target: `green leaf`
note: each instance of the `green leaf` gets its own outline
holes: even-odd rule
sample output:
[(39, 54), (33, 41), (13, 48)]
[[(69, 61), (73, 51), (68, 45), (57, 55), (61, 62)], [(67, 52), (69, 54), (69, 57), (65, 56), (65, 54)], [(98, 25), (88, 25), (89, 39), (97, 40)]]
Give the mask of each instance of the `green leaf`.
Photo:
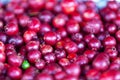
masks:
[(29, 62), (26, 60), (24, 60), (22, 64), (22, 68), (25, 69), (29, 68), (30, 66)]

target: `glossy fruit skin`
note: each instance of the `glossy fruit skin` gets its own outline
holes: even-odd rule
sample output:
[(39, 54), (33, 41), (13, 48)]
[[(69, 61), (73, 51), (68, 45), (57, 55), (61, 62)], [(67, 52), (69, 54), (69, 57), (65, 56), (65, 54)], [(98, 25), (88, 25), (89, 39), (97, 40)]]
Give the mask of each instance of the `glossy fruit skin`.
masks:
[(64, 48), (68, 54), (71, 53), (76, 53), (78, 50), (77, 44), (71, 41), (68, 42), (67, 41), (64, 45)]
[(8, 56), (12, 54), (17, 54), (17, 52), (13, 49), (6, 49), (5, 52), (6, 56)]
[(71, 13), (72, 17), (71, 18), (76, 21), (80, 23), (82, 22), (82, 14), (81, 16), (78, 12), (74, 12), (72, 15)]
[(89, 48), (93, 50), (97, 50), (100, 49), (101, 45), (101, 42), (96, 38), (94, 38), (90, 40), (88, 44)]
[(6, 58), (5, 53), (4, 52), (0, 50), (0, 62), (5, 62)]
[[(43, 7), (45, 3), (45, 1), (43, 0), (39, 0), (41, 1), (34, 0), (36, 1), (28, 1), (30, 7), (34, 9), (38, 9), (38, 10), (42, 8), (43, 8)], [(35, 5), (37, 6), (34, 6)]]
[(117, 49), (114, 47), (110, 48), (106, 48), (105, 52), (109, 55), (110, 59), (113, 60), (117, 57), (118, 53)]
[(80, 25), (78, 24), (79, 23), (73, 20), (69, 20), (66, 24), (66, 28), (67, 32), (71, 34), (76, 33), (80, 31)]
[[(90, 1), (89, 1), (85, 3), (87, 7), (90, 7), (88, 8), (93, 9), (95, 6), (96, 7), (95, 3), (96, 2)], [(96, 10), (96, 8), (95, 8), (95, 12)]]
[(56, 33), (57, 39), (57, 41), (63, 40), (62, 39), (61, 35)]
[(101, 74), (99, 71), (100, 70), (95, 69), (91, 69), (87, 72), (86, 76), (88, 80), (99, 79)]
[(30, 41), (25, 45), (27, 46), (25, 46), (27, 51), (38, 50), (39, 48), (39, 42), (37, 41)]
[(43, 35), (48, 32), (52, 31), (51, 26), (49, 24), (45, 23), (41, 24), (41, 26), (39, 32), (39, 33)]
[(87, 57), (83, 55), (79, 55), (81, 56), (78, 56), (75, 62), (80, 65), (85, 65), (89, 62)]
[(120, 68), (118, 63), (114, 63), (114, 62), (110, 64), (110, 68), (108, 69), (119, 69)]
[(32, 18), (32, 19), (28, 21), (28, 25), (27, 25), (29, 30), (31, 30), (37, 32), (40, 30), (41, 23), (40, 22), (38, 18)]
[(11, 12), (6, 12), (4, 15), (4, 17), (5, 21), (9, 21), (15, 17), (15, 15)]
[(106, 32), (102, 33), (101, 33), (97, 35), (97, 38), (101, 41), (102, 41), (108, 36), (110, 36), (110, 34)]
[(28, 74), (23, 74), (23, 75), (21, 79), (22, 80), (28, 80), (26, 79), (30, 80), (28, 79), (32, 80), (34, 77), (32, 75)]
[(0, 74), (3, 73), (4, 67), (5, 69), (5, 64), (1, 62), (0, 63)]
[(66, 66), (70, 64), (70, 61), (66, 58), (62, 58), (59, 60), (59, 64), (62, 66)]
[(83, 29), (84, 31), (88, 33), (92, 33), (96, 34), (100, 32), (101, 27), (102, 29), (102, 24), (100, 20), (92, 20), (90, 21), (85, 23)]
[(83, 2), (79, 2), (79, 5), (77, 6), (77, 10), (79, 13), (83, 13), (87, 8), (87, 7)]
[(24, 8), (21, 7), (23, 6), (15, 6), (14, 11), (13, 9), (13, 13), (17, 15), (25, 13), (24, 12)]
[(93, 20), (91, 19), (95, 18), (96, 13), (94, 13), (96, 12), (91, 9), (87, 9), (87, 11), (86, 9), (82, 15), (83, 19), (83, 20), (88, 21)]
[(57, 1), (55, 0), (48, 0), (47, 2), (46, 0), (45, 7), (47, 10), (53, 10), (55, 6), (57, 3)]
[(26, 41), (26, 43), (30, 41), (35, 38), (36, 38), (37, 35), (34, 31), (28, 30), (24, 32), (23, 37), (25, 43)]
[(19, 46), (23, 45), (23, 39), (20, 35), (16, 35), (14, 36), (13, 36), (8, 39), (8, 43), (11, 44), (12, 44), (18, 47)]
[(120, 22), (120, 18), (118, 16), (114, 21), (114, 22), (118, 27), (120, 25), (119, 22)]
[(37, 73), (37, 69), (35, 67), (31, 66), (28, 68), (27, 68), (21, 78), (22, 80), (26, 80), (29, 79), (27, 80), (32, 79), (30, 80), (34, 79), (34, 78)]
[(5, 50), (12, 49), (14, 50), (15, 48), (13, 44), (5, 44)]
[(10, 67), (8, 70), (8, 76), (13, 79), (20, 79), (22, 75), (22, 72), (20, 68), (16, 67)]
[(30, 63), (34, 63), (41, 58), (41, 52), (37, 50), (33, 50), (29, 52), (27, 56)]
[(60, 28), (65, 26), (66, 22), (68, 19), (68, 17), (64, 14), (58, 14), (53, 20), (53, 24), (55, 28)]
[(77, 44), (78, 48), (78, 53), (80, 53), (84, 52), (86, 44), (84, 41), (81, 41)]
[(113, 62), (119, 64), (120, 64), (120, 58), (118, 57), (116, 57)]
[(106, 53), (99, 53), (101, 54), (97, 55), (95, 59), (94, 59), (92, 64), (94, 68), (98, 69), (99, 70), (106, 70), (110, 64), (109, 57)]
[(53, 75), (57, 73), (57, 72), (61, 72), (62, 70), (62, 69), (59, 65), (55, 63), (51, 63), (51, 64), (46, 65), (43, 71), (41, 72), (46, 73), (47, 73), (51, 75)]
[(120, 40), (120, 13), (119, 6), (120, 8), (119, 2), (115, 1), (107, 1), (103, 8), (101, 8), (101, 1), (99, 2), (95, 0), (94, 1), (74, 0), (17, 0), (11, 0), (7, 3), (0, 2), (0, 80), (120, 80)]
[(3, 21), (0, 20), (0, 28), (2, 29), (4, 24)]
[(110, 22), (115, 20), (116, 18), (116, 13), (113, 11), (109, 11), (104, 15), (104, 20), (105, 18), (106, 22)]
[(105, 47), (110, 46), (108, 47), (116, 46), (116, 39), (114, 37), (110, 36), (109, 36), (105, 38), (103, 42), (103, 43)]
[(58, 72), (54, 75), (56, 80), (60, 80), (64, 78), (66, 75), (66, 73), (62, 71), (60, 72)]
[(8, 56), (8, 63), (12, 66), (18, 67), (21, 66), (22, 62), (22, 60), (21, 56), (19, 56), (15, 54), (12, 54)]
[(44, 35), (44, 39), (46, 43), (50, 45), (54, 45), (55, 44), (57, 40), (57, 36), (55, 32), (48, 32)]
[(19, 30), (18, 25), (14, 23), (9, 23), (3, 28), (5, 29), (5, 33), (10, 36), (12, 36), (18, 34)]
[(76, 42), (80, 42), (83, 38), (83, 34), (79, 33), (76, 33), (71, 36), (72, 40), (74, 40)]
[(14, 18), (7, 22), (8, 23), (13, 23), (17, 25), (18, 24), (17, 19), (18, 18)]
[(57, 31), (58, 34), (63, 38), (67, 37), (68, 34), (65, 28), (59, 28)]
[(49, 53), (45, 55), (44, 54), (44, 59), (45, 59), (47, 63), (55, 62), (56, 58), (56, 57), (54, 53)]
[(0, 50), (4, 52), (5, 51), (5, 47), (4, 43), (0, 41)]
[(91, 60), (94, 58), (97, 53), (96, 51), (90, 50), (86, 50), (84, 53), (85, 57), (86, 55), (88, 59)]
[(85, 42), (89, 43), (88, 42), (92, 39), (95, 38), (95, 35), (93, 34), (87, 34), (89, 35), (85, 35), (84, 38)]
[(67, 74), (75, 76), (79, 76), (79, 75), (81, 71), (80, 66), (77, 64), (73, 64), (75, 63), (65, 66), (65, 70)]
[(78, 80), (78, 78), (74, 76), (70, 75), (68, 75), (64, 77), (63, 80)]
[(53, 80), (52, 76), (47, 74), (48, 73), (40, 73), (36, 76), (35, 80)]
[(50, 45), (46, 45), (42, 44), (44, 45), (40, 45), (40, 49), (43, 55), (47, 54), (48, 53), (52, 53), (53, 51), (53, 47)]
[(44, 60), (40, 59), (36, 61), (35, 65), (37, 69), (42, 70), (44, 68), (46, 64)]
[[(120, 75), (120, 72), (118, 70), (112, 69), (114, 70), (109, 70), (105, 72), (100, 76), (100, 80), (107, 80), (105, 79), (115, 80), (120, 79), (119, 77), (116, 77)], [(106, 77), (106, 75), (107, 75), (107, 76)]]
[(56, 49), (54, 52), (56, 57), (58, 60), (62, 58), (65, 58), (66, 56), (66, 52), (64, 50), (60, 49)]
[(118, 41), (120, 41), (120, 30), (119, 30), (115, 33), (117, 40)]
[(52, 11), (45, 10), (39, 14), (39, 19), (43, 22), (47, 23), (51, 22), (52, 19), (54, 15), (50, 12)]
[(73, 53), (69, 53), (71, 54), (68, 54), (67, 58), (68, 58), (70, 62), (75, 62), (77, 58), (77, 54)]
[(77, 6), (77, 3), (73, 0), (63, 0), (61, 4), (63, 12), (67, 14), (70, 14), (74, 12)]
[(26, 27), (28, 23), (29, 19), (29, 16), (25, 15), (19, 15), (18, 20), (19, 24), (23, 27)]
[[(55, 13), (59, 13), (63, 11), (62, 10), (61, 4), (58, 3), (58, 4), (54, 6), (54, 9), (53, 9)], [(59, 2), (59, 1), (58, 0), (58, 2)]]
[(115, 34), (115, 33), (117, 30), (117, 28), (115, 24), (107, 24), (106, 27), (107, 29), (106, 30), (111, 34)]
[(116, 11), (118, 8), (118, 3), (115, 1), (111, 1), (113, 2), (108, 2), (107, 5), (107, 7), (114, 11)]
[(64, 40), (62, 40), (58, 41), (55, 45), (55, 47), (59, 49), (63, 49), (64, 47), (64, 42), (65, 44)]
[(0, 41), (3, 41), (1, 42), (6, 43), (7, 41), (7, 35), (4, 33), (0, 33)]
[(63, 42), (64, 40), (64, 44), (67, 42), (72, 42), (72, 41), (69, 37), (65, 37), (67, 38), (64, 38)]

